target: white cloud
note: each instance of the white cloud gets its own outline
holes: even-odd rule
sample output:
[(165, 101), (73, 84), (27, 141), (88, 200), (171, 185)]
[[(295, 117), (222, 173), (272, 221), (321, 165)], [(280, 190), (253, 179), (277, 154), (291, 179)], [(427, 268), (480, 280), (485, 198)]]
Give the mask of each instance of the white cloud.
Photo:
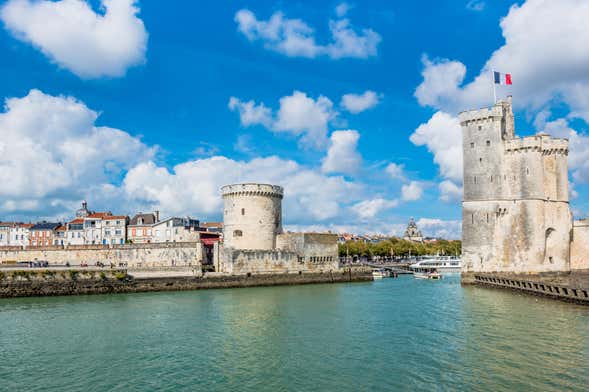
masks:
[(462, 201), (463, 195), (463, 189), (452, 181), (448, 180), (444, 180), (439, 184), (440, 200), (447, 202), (458, 202)]
[(229, 183), (244, 182), (264, 182), (283, 185), (285, 189), (284, 211), (286, 222), (316, 222), (337, 217), (340, 213), (342, 205), (357, 199), (360, 194), (360, 186), (347, 181), (341, 177), (324, 176), (310, 169), (302, 167), (294, 161), (286, 160), (277, 157), (257, 158), (247, 161), (237, 161), (220, 156), (210, 158), (185, 162), (174, 167), (171, 171), (163, 167), (159, 167), (152, 162), (143, 163), (130, 170), (124, 180), (124, 189), (128, 197), (140, 201), (154, 209), (159, 209), (174, 215), (188, 213), (210, 215), (221, 211), (222, 200), (219, 193), (220, 187)]
[(426, 146), (429, 151), (434, 155), (434, 162), (439, 165), (441, 175), (446, 178), (457, 181), (462, 181), (463, 172), (462, 155), (462, 131), (458, 119), (444, 112), (436, 112), (428, 122), (420, 125), (410, 137), (411, 142), (418, 146)]
[(589, 87), (589, 53), (586, 49), (586, 44), (589, 40), (589, 32), (586, 21), (589, 17), (589, 2), (582, 0), (529, 0), (521, 5), (513, 5), (508, 14), (499, 22), (506, 43), (496, 50), (487, 61), (472, 82), (462, 85), (466, 70), (465, 66), (457, 61), (442, 60), (430, 61), (424, 58), (424, 80), (415, 93), (420, 103), (453, 113), (458, 111), (492, 104), (493, 97), (490, 71), (493, 69), (512, 74), (513, 85), (508, 88), (498, 87), (498, 92), (500, 96), (510, 92), (515, 96), (514, 104), (517, 108), (540, 109), (545, 106), (565, 102), (569, 107), (572, 115), (589, 121), (589, 101), (586, 92)]
[(466, 5), (466, 7), (468, 10), (475, 11), (479, 12), (484, 10), (486, 5), (484, 0), (470, 0)]
[(421, 230), (424, 235), (438, 238), (451, 239), (461, 239), (461, 220), (444, 220), (433, 218), (420, 218), (416, 223)]
[[(247, 9), (241, 9), (235, 15), (235, 20), (238, 25), (238, 30), (250, 41), (262, 41), (265, 48), (284, 54), (290, 57), (299, 57), (314, 58), (320, 56), (327, 56), (333, 59), (347, 58), (365, 58), (377, 55), (377, 48), (381, 38), (379, 34), (370, 29), (362, 29), (359, 33), (351, 27), (350, 21), (346, 19), (330, 20), (329, 27), (331, 34), (331, 42), (323, 45), (316, 42), (314, 29), (302, 20), (286, 18), (282, 12), (275, 12), (267, 21), (259, 20), (253, 12)], [(338, 6), (336, 13), (341, 13), (345, 9)]]
[(51, 204), (55, 205), (65, 204), (72, 200), (78, 200), (88, 187), (114, 181), (123, 173), (137, 163), (154, 157), (157, 148), (149, 148), (137, 138), (123, 131), (107, 127), (99, 127), (94, 124), (99, 114), (73, 98), (69, 97), (47, 95), (38, 90), (31, 90), (26, 97), (6, 99), (5, 112), (0, 114), (0, 184), (0, 205), (4, 205), (7, 210), (15, 211), (36, 206), (40, 208)]
[(325, 173), (331, 173), (354, 174), (359, 170), (362, 162), (362, 158), (357, 150), (358, 141), (360, 136), (358, 132), (354, 130), (341, 130), (332, 132), (330, 139), (330, 145), (327, 154), (322, 163), (322, 171)]
[(343, 2), (339, 4), (338, 4), (335, 9), (336, 15), (340, 18), (344, 17), (352, 7), (348, 3), (344, 2)]
[(397, 179), (402, 180), (405, 178), (404, 171), (404, 165), (402, 164), (391, 163), (386, 167), (385, 172), (393, 179)]
[(384, 211), (395, 207), (399, 204), (398, 200), (392, 200), (380, 198), (371, 199), (362, 201), (352, 206), (351, 208), (359, 218), (364, 219), (369, 219), (373, 218), (378, 214)]
[(266, 127), (271, 127), (272, 121), (272, 112), (270, 108), (268, 108), (262, 103), (258, 105), (252, 100), (244, 102), (235, 97), (231, 97), (228, 106), (230, 110), (239, 112), (240, 117), (240, 121), (243, 126), (248, 126), (260, 124)]
[(129, 67), (144, 63), (148, 36), (142, 20), (137, 17), (139, 10), (134, 0), (101, 0), (103, 13), (95, 13), (87, 2), (81, 0), (43, 1), (19, 0), (10, 0), (0, 10), (0, 16), (6, 27), (15, 37), (36, 47), (54, 62), (83, 78), (96, 78), (105, 76), (116, 77), (124, 75)]
[(366, 90), (363, 94), (345, 94), (342, 98), (340, 105), (346, 110), (351, 113), (356, 114), (364, 111), (374, 107), (379, 103), (380, 97), (376, 92), (370, 90)]
[(402, 197), (403, 201), (415, 201), (421, 199), (423, 192), (423, 185), (416, 181), (412, 181), (408, 184), (403, 185), (401, 189)]
[(244, 102), (234, 97), (230, 98), (229, 107), (232, 111), (239, 111), (241, 124), (245, 126), (260, 124), (275, 132), (285, 132), (301, 137), (300, 141), (303, 146), (319, 149), (324, 148), (327, 144), (327, 138), (328, 124), (337, 117), (337, 113), (333, 108), (333, 102), (328, 98), (320, 95), (316, 100), (299, 91), (294, 91), (292, 95), (280, 98), (278, 111), (274, 117), (270, 108), (265, 107), (263, 103), (257, 104), (253, 101)]

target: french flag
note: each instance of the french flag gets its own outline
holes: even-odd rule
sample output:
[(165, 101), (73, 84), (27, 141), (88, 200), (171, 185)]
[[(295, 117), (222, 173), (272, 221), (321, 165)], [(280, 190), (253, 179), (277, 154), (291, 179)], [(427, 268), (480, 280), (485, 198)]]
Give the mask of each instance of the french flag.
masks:
[(500, 73), (498, 72), (494, 72), (494, 82), (495, 84), (504, 85), (512, 85), (511, 74), (507, 73), (507, 74)]

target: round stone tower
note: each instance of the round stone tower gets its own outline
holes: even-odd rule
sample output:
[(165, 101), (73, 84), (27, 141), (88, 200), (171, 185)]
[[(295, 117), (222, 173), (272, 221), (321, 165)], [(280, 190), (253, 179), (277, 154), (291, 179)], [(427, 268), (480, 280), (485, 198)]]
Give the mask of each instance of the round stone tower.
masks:
[(226, 185), (221, 188), (224, 201), (224, 246), (239, 249), (254, 249), (265, 250), (276, 249), (276, 235), (282, 233), (282, 208), (283, 188), (275, 185), (251, 183)]

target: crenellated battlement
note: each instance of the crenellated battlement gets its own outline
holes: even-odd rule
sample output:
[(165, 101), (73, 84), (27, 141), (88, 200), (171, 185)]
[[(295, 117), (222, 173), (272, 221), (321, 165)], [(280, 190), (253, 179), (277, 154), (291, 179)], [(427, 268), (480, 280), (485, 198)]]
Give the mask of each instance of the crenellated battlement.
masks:
[(243, 184), (235, 184), (223, 186), (221, 189), (223, 197), (232, 196), (253, 196), (276, 197), (282, 199), (284, 191), (281, 186), (267, 184), (249, 183), (245, 183)]
[(517, 138), (505, 141), (505, 151), (510, 153), (519, 152), (539, 152), (545, 155), (556, 154), (568, 155), (568, 140), (561, 138), (553, 138), (546, 134), (539, 134), (537, 135)]
[(491, 121), (494, 119), (501, 119), (503, 116), (503, 111), (501, 106), (496, 105), (496, 106), (470, 110), (459, 113), (459, 120), (461, 125), (467, 125), (473, 122), (480, 122)]

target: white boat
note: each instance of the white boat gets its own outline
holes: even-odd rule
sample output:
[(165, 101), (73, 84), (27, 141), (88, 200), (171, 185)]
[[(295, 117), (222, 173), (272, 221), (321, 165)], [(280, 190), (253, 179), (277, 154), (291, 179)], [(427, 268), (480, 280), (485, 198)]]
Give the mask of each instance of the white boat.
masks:
[(462, 267), (461, 259), (459, 257), (451, 256), (431, 256), (418, 261), (415, 263), (410, 265), (409, 268), (415, 272), (413, 273), (424, 272), (427, 270), (435, 269), (438, 273), (447, 273), (460, 272)]
[(385, 277), (386, 275), (384, 270), (380, 269), (373, 269), (372, 273), (373, 279), (381, 279)]
[(438, 280), (442, 278), (441, 274), (434, 269), (429, 270), (428, 272), (424, 271), (420, 272), (415, 272), (413, 276), (417, 279), (427, 279)]

